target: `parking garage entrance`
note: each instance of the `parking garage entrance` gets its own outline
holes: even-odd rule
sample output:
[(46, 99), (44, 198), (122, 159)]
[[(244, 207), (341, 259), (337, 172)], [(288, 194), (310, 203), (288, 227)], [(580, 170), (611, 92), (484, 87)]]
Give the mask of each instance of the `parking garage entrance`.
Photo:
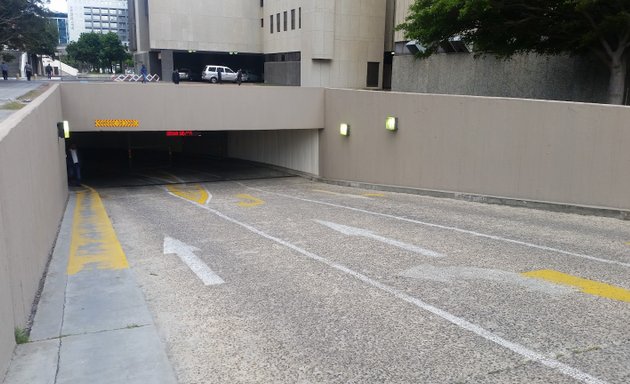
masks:
[(190, 73), (190, 81), (201, 81), (201, 75), (203, 68), (207, 65), (219, 65), (229, 67), (236, 72), (239, 69), (250, 75), (247, 80), (253, 82), (262, 82), (264, 78), (264, 55), (260, 54), (233, 52), (215, 52), (209, 53), (180, 51), (173, 53), (173, 58), (174, 68)]
[(227, 132), (217, 131), (167, 131), (165, 132), (78, 132), (73, 134), (66, 147), (75, 144), (78, 150), (81, 166), (82, 182), (93, 187), (117, 187), (177, 183), (241, 180), (265, 178), (288, 177), (292, 175), (279, 169), (248, 161), (228, 157)]

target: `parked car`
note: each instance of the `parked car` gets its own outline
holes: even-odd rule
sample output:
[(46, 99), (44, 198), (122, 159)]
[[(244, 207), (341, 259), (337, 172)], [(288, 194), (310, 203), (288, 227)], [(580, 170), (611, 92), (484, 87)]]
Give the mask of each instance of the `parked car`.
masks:
[(190, 69), (183, 68), (178, 70), (180, 79), (182, 81), (188, 81), (192, 80), (191, 78), (191, 74)]
[(217, 83), (219, 78), (219, 73), (221, 73), (221, 80), (223, 81), (236, 82), (237, 76), (236, 72), (230, 68), (225, 66), (211, 65), (206, 65), (202, 73), (202, 80), (208, 81), (212, 83)]
[(254, 72), (248, 70), (244, 70), (246, 71), (243, 71), (243, 81), (246, 82), (258, 82), (262, 81), (262, 79), (260, 75), (254, 73)]

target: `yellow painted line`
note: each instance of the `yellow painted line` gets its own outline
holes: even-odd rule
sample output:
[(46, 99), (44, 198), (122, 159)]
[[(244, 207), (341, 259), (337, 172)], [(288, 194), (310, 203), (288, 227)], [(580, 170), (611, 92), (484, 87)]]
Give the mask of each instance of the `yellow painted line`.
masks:
[(370, 197), (385, 197), (385, 194), (379, 193), (364, 193), (363, 196)]
[(173, 194), (183, 198), (203, 205), (207, 204), (209, 198), (209, 194), (207, 190), (203, 187), (194, 183), (193, 185), (166, 185), (167, 190)]
[(263, 200), (259, 199), (247, 194), (240, 194), (235, 196), (239, 198), (240, 199), (248, 200), (244, 202), (242, 201), (237, 204), (241, 207), (253, 207), (261, 205), (265, 203)]
[(85, 270), (112, 270), (125, 269), (129, 267), (128, 262), (124, 253), (98, 193), (93, 189), (88, 187), (88, 189), (77, 192), (77, 198), (72, 227), (70, 254), (67, 269), (68, 275), (73, 275)]
[(627, 242), (624, 244), (630, 246), (630, 242)]
[(553, 270), (539, 270), (523, 273), (521, 274), (527, 277), (536, 278), (563, 285), (579, 288), (582, 292), (593, 295), (619, 301), (630, 302), (630, 291), (623, 288), (614, 286), (607, 284), (581, 278), (566, 274)]

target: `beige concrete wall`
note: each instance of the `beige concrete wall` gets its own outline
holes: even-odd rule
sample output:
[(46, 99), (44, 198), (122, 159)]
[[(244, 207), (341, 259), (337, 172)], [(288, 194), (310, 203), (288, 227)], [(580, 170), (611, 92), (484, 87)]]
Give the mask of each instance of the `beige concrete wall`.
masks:
[[(320, 174), (327, 178), (445, 191), (486, 195), (519, 199), (630, 210), (630, 152), (626, 146), (630, 141), (630, 108), (619, 106), (511, 99), (342, 90), (328, 89), (326, 93), (326, 127), (320, 138)], [(389, 114), (398, 117), (400, 129), (394, 133), (385, 130), (385, 119)], [(344, 122), (351, 125), (351, 134), (347, 137), (339, 136), (338, 125)]]
[(149, 4), (149, 33), (151, 49), (195, 50), (200, 51), (234, 51), (254, 53), (260, 53), (262, 49), (261, 42), (260, 11), (259, 2), (250, 0), (188, 0), (184, 1), (160, 0), (151, 0)]
[(298, 130), (294, 131), (244, 131), (228, 133), (228, 157), (249, 160), (283, 167), (315, 175), (319, 175), (319, 130)]
[(303, 15), (302, 64), (301, 68), (302, 86), (366, 88), (367, 70), (367, 62), (379, 62), (379, 88), (381, 85), (382, 77), (387, 4), (386, 0), (340, 0), (333, 2), (310, 2), (304, 5), (302, 11)]
[[(319, 88), (237, 86), (232, 84), (214, 85), (184, 84), (176, 85), (168, 83), (155, 84), (123, 83), (84, 84), (79, 83), (63, 83), (61, 90), (64, 119), (68, 120), (73, 131), (147, 131), (192, 130), (217, 131), (230, 130), (253, 130), (270, 129), (274, 130), (315, 129), (322, 128), (324, 124), (324, 90)], [(95, 119), (135, 119), (139, 121), (139, 126), (130, 128), (95, 128)]]
[(64, 141), (57, 137), (56, 123), (61, 120), (61, 104), (59, 87), (55, 86), (24, 108), (0, 123), (0, 212), (0, 378), (4, 375), (14, 347), (14, 327), (24, 328), (28, 319), (38, 287), (55, 240), (68, 195), (65, 160)]

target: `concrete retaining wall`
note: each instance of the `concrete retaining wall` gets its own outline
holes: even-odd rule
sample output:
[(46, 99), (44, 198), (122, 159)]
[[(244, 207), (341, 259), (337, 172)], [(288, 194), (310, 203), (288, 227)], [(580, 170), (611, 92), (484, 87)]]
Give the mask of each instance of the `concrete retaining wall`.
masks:
[[(630, 108), (621, 106), (513, 99), (343, 90), (328, 89), (326, 93), (326, 126), (320, 138), (320, 173), (322, 177), (432, 190), (493, 196), (535, 201), (630, 210), (630, 152), (626, 144), (630, 142)], [(395, 134), (384, 129), (386, 116), (396, 116), (399, 120), (399, 129)], [(339, 123), (350, 124), (350, 135), (346, 137), (339, 135)]]
[(57, 138), (56, 123), (61, 120), (61, 103), (59, 86), (55, 86), (26, 107), (14, 113), (0, 124), (0, 201), (0, 377), (4, 376), (15, 345), (14, 327), (25, 327), (50, 253), (56, 238), (58, 226), (63, 214), (68, 194), (65, 161), (64, 140)]
[(293, 131), (261, 131), (251, 132), (245, 131), (228, 133), (228, 157), (237, 158), (275, 165), (315, 175), (319, 174), (319, 130), (297, 130)]
[(608, 72), (604, 65), (584, 58), (561, 56), (520, 55), (508, 60), (497, 59), (491, 56), (486, 56), (475, 59), (472, 54), (461, 53), (459, 54), (438, 54), (426, 59), (416, 59), (411, 55), (394, 56), (393, 67), (392, 90), (396, 91), (447, 94), (526, 98), (539, 99), (605, 103), (607, 99)]

